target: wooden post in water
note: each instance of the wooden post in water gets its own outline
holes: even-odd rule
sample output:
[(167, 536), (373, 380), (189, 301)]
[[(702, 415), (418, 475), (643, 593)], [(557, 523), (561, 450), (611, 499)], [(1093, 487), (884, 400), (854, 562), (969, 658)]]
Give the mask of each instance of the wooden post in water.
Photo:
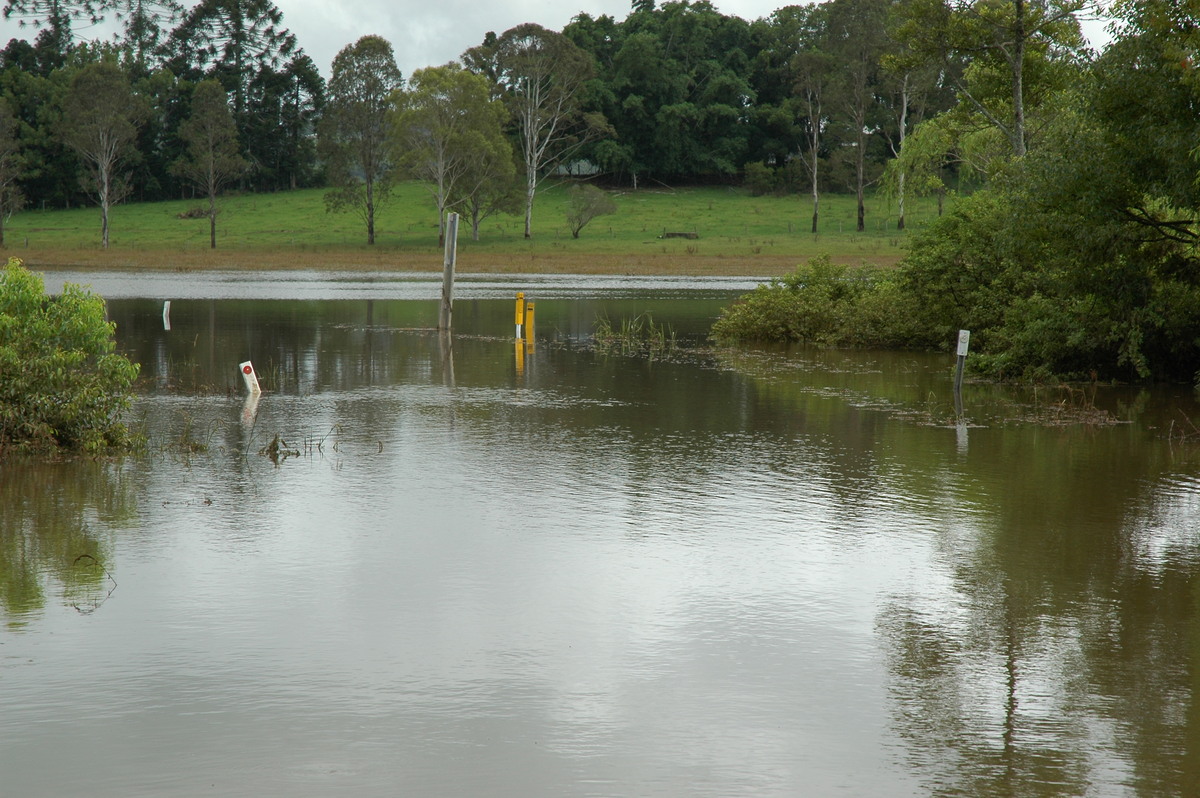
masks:
[(443, 284), (442, 289), (441, 308), (439, 318), (439, 330), (450, 331), (452, 324), (453, 285), (456, 256), (456, 247), (458, 223), (458, 213), (449, 213), (447, 216)]
[(971, 347), (971, 330), (959, 330), (959, 362), (954, 368), (954, 397), (961, 402), (962, 390), (962, 367), (966, 366), (967, 358), (967, 347)]

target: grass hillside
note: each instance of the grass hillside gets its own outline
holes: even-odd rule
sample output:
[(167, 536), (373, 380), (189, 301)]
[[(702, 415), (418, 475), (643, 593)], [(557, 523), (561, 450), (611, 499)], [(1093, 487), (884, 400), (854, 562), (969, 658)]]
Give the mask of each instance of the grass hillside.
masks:
[[(771, 275), (782, 273), (815, 255), (829, 254), (836, 262), (890, 264), (900, 259), (907, 233), (896, 231), (895, 209), (882, 199), (868, 202), (866, 233), (855, 233), (853, 197), (830, 195), (822, 198), (821, 233), (811, 235), (811, 201), (806, 197), (752, 197), (742, 189), (709, 187), (615, 192), (617, 213), (595, 219), (573, 240), (565, 221), (566, 191), (560, 187), (542, 193), (534, 207), (534, 238), (523, 239), (523, 216), (492, 217), (482, 224), (479, 242), (472, 241), (466, 220), (460, 223), (457, 266), (462, 271), (509, 272)], [(27, 210), (11, 218), (4, 231), (8, 254), (22, 257), (31, 267), (141, 269), (265, 268), (441, 270), (442, 252), (437, 243), (437, 218), (425, 187), (406, 182), (377, 215), (377, 245), (365, 245), (365, 225), (355, 214), (327, 214), (321, 189), (222, 198), (216, 251), (209, 249), (207, 218), (180, 218), (203, 203), (200, 199), (119, 205), (112, 213), (110, 250), (100, 250), (99, 212), (94, 208), (54, 211)], [(909, 232), (931, 222), (937, 211), (932, 199), (909, 202), (907, 217)], [(661, 238), (664, 232), (694, 232), (698, 238)]]

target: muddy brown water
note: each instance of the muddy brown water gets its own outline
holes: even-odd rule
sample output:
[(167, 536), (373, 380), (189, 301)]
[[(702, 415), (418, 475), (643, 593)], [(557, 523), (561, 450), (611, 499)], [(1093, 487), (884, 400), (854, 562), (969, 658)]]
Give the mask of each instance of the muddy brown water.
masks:
[[(1200, 447), (1184, 438), (1199, 413), (1190, 390), (1017, 391), (967, 384), (963, 420), (953, 412), (951, 355), (780, 349), (703, 350), (667, 361), (598, 353), (583, 345), (596, 321), (649, 315), (694, 344), (743, 282), (593, 278), (488, 278), (462, 284), (450, 341), (429, 331), (438, 313), (434, 278), (292, 275), (70, 276), (106, 294), (121, 348), (144, 365), (134, 420), (150, 438), (149, 454), (116, 462), (0, 463), (0, 794), (18, 796), (465, 796), (915, 796), (1188, 795), (1200, 778), (1200, 713), (1196, 699), (1200, 550)], [(537, 303), (537, 334), (531, 348), (513, 342), (513, 294), (519, 289)], [(237, 363), (253, 359), (267, 389), (256, 403), (245, 398)]]

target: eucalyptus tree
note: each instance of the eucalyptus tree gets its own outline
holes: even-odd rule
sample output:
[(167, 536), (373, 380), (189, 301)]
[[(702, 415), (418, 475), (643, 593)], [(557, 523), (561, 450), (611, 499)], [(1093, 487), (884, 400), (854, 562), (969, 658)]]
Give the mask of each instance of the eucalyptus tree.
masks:
[(458, 63), (451, 63), (444, 66), (421, 69), (413, 73), (406, 89), (397, 95), (398, 110), (394, 130), (397, 161), (404, 172), (426, 184), (433, 198), (439, 221), (439, 244), (444, 243), (445, 216), (448, 209), (479, 178), (472, 172), (487, 161), (486, 153), (511, 154), (503, 129), (509, 113), (501, 101), (489, 98), (490, 86), (486, 78), (464, 70)]
[(217, 197), (224, 187), (244, 173), (249, 165), (239, 152), (237, 132), (229, 107), (227, 94), (218, 81), (210, 79), (197, 84), (192, 96), (190, 116), (178, 133), (187, 146), (186, 155), (173, 166), (173, 171), (196, 185), (208, 199), (207, 213), (210, 229), (210, 247), (216, 249)]
[(328, 168), (328, 177), (334, 188), (325, 195), (327, 208), (332, 211), (350, 210), (358, 214), (366, 224), (368, 245), (374, 245), (376, 210), (389, 196), (395, 166), (390, 142), (395, 93), (403, 87), (403, 77), (397, 65), (391, 44), (380, 36), (368, 35), (342, 49), (333, 60), (325, 109), (319, 128), (319, 146)]
[(111, 208), (125, 197), (129, 189), (128, 177), (120, 171), (134, 154), (137, 129), (148, 114), (144, 102), (133, 93), (126, 73), (111, 60), (85, 65), (72, 79), (63, 104), (59, 133), (63, 141), (77, 153), (85, 168), (85, 188), (94, 195), (101, 209), (101, 226), (102, 246), (107, 250), (109, 243), (109, 220)]
[[(1077, 18), (1094, 0), (996, 0), (988, 3), (977, 0), (904, 0), (897, 6), (904, 19), (894, 32), (915, 59), (943, 65), (946, 78), (952, 81), (964, 104), (1003, 135), (1014, 158), (1024, 156), (1028, 148), (1028, 77), (1031, 69), (1043, 79), (1044, 64), (1078, 58), (1084, 46)], [(955, 67), (961, 59), (971, 64), (965, 71)]]
[(493, 148), (478, 148), (470, 152), (471, 161), (464, 173), (463, 179), (457, 182), (451, 202), (470, 220), (473, 241), (479, 241), (481, 222), (498, 213), (513, 215), (522, 212), (524, 199), (523, 181), (518, 175), (515, 152), (510, 142), (506, 139)]
[[(961, 72), (962, 63), (939, 64), (913, 58), (911, 53), (899, 38), (890, 34), (900, 18), (896, 6), (892, 5), (888, 18), (889, 44), (881, 60), (881, 92), (889, 120), (883, 131), (891, 157), (882, 176), (883, 193), (896, 201), (898, 230), (906, 228), (906, 201), (913, 188), (906, 150), (911, 132), (929, 116), (940, 113), (952, 107), (954, 103), (953, 79), (945, 75), (948, 68)], [(936, 189), (941, 183), (940, 179), (927, 180), (925, 185), (915, 185), (918, 194), (932, 186)], [(941, 168), (941, 163), (930, 163), (926, 165), (930, 177)]]
[(865, 194), (868, 147), (873, 134), (882, 127), (880, 117), (883, 109), (879, 101), (881, 93), (881, 60), (889, 41), (885, 25), (890, 0), (830, 0), (825, 4), (826, 14), (825, 42), (838, 66), (832, 83), (832, 100), (838, 112), (837, 116), (851, 149), (856, 201), (856, 229), (861, 233), (865, 228)]
[(493, 46), (486, 45), (468, 51), (464, 56), (465, 63), (493, 72), (496, 82), (496, 90), (504, 97), (514, 120), (518, 145), (525, 168), (525, 238), (531, 238), (533, 204), (538, 187), (552, 168), (570, 161), (588, 139), (603, 129), (602, 120), (583, 114), (580, 103), (584, 90), (594, 71), (592, 59), (565, 36), (532, 23), (526, 23), (508, 30), (498, 37)]
[(812, 234), (818, 233), (820, 210), (820, 185), (823, 138), (828, 126), (828, 112), (826, 106), (826, 97), (837, 76), (838, 65), (830, 50), (826, 34), (828, 10), (825, 5), (789, 6), (776, 12), (775, 18), (789, 29), (796, 38), (797, 50), (792, 59), (797, 112), (805, 130), (805, 152), (801, 155), (809, 180), (812, 203)]

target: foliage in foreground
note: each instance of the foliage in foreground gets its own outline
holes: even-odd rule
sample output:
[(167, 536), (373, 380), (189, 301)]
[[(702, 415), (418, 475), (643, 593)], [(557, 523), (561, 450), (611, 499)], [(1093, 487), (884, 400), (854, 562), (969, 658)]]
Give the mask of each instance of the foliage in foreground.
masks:
[(17, 258), (11, 258), (0, 278), (0, 455), (13, 450), (48, 452), (59, 450), (93, 454), (131, 446), (132, 437), (120, 417), (132, 404), (131, 386), (140, 368), (114, 351), (113, 324), (105, 320), (103, 299), (78, 286), (67, 285), (60, 296), (46, 296), (41, 277), (27, 270)]

